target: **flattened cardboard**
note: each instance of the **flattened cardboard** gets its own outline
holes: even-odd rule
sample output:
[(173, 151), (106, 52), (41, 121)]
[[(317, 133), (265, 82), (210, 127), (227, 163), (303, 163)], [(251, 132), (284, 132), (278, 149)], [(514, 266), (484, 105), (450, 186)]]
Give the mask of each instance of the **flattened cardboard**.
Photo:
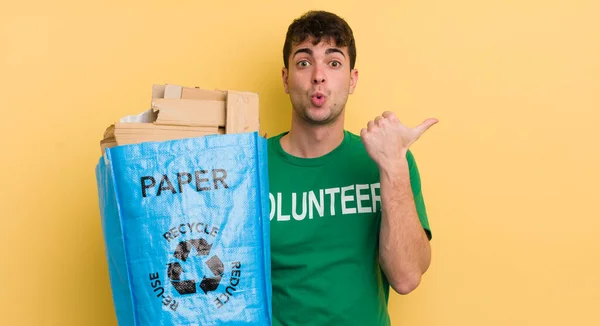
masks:
[(227, 134), (248, 132), (255, 131), (259, 131), (259, 101), (258, 94), (247, 92), (227, 91), (226, 121), (225, 128)]
[(164, 98), (167, 99), (181, 99), (183, 86), (173, 85), (167, 84), (166, 86), (165, 84)]
[(159, 98), (164, 98), (165, 90), (166, 85), (156, 85), (156, 84), (152, 86), (152, 99)]
[(152, 94), (151, 109), (142, 113), (121, 118), (118, 122), (108, 127), (100, 144), (103, 155), (106, 148), (149, 141), (162, 141), (202, 136), (213, 134), (235, 133), (259, 131), (259, 102), (258, 93), (232, 91), (210, 90), (168, 84), (163, 85), (152, 85)]
[(225, 101), (204, 101), (184, 99), (177, 100), (171, 99), (154, 99), (152, 102), (152, 109), (159, 112), (158, 117), (155, 123), (159, 124), (180, 125), (225, 127)]
[(226, 101), (227, 91), (211, 90), (207, 90), (198, 88), (194, 88), (184, 87), (182, 91), (181, 98), (182, 99), (204, 100), (219, 101)]

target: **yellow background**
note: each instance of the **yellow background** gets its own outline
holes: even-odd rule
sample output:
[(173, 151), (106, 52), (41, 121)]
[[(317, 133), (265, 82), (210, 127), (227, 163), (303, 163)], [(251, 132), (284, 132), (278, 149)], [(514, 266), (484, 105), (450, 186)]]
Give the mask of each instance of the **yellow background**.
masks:
[(0, 325), (116, 325), (110, 292), (98, 206), (94, 169), (100, 153), (98, 143), (106, 127), (120, 117), (148, 110), (152, 83), (165, 83), (260, 92), (262, 131), (274, 135), (289, 127), (290, 106), (280, 83), (281, 50), (287, 25), (307, 9), (318, 8), (334, 11), (347, 19), (356, 33), (360, 76), (357, 90), (347, 106), (347, 128), (355, 132), (383, 110), (393, 110), (411, 127), (430, 116), (441, 120), (412, 147), (421, 169), (424, 192), (434, 236), (432, 265), (419, 288), (409, 296), (393, 296), (390, 304), (394, 325), (600, 325), (600, 211), (598, 207), (600, 154), (597, 129), (600, 122), (600, 4), (597, 0), (526, 1), (522, 0), (392, 1), (188, 1), (42, 1), (4, 2), (0, 11), (0, 150), (1, 210)]

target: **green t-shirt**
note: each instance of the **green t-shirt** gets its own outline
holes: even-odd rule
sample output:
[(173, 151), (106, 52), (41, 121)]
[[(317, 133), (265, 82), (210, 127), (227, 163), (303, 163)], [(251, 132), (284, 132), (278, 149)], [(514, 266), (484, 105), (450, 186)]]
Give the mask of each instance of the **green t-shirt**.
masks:
[[(268, 140), (268, 156), (270, 189), (271, 249), (273, 300), (273, 325), (308, 325), (312, 326), (335, 325), (377, 326), (390, 324), (387, 308), (389, 285), (378, 263), (378, 246), (380, 219), (380, 206), (379, 171), (374, 161), (369, 157), (359, 136), (346, 131), (343, 142), (331, 152), (318, 158), (308, 159), (291, 156), (282, 149), (280, 142), (283, 133)], [(430, 233), (423, 199), (420, 188), (420, 177), (413, 157), (409, 150), (407, 155), (412, 188), (419, 217), (429, 237)]]

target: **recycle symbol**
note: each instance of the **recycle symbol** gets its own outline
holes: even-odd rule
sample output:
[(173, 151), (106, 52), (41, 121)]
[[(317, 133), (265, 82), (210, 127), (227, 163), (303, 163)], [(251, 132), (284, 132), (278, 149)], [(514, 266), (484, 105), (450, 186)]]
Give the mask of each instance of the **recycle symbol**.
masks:
[[(167, 274), (177, 292), (182, 295), (193, 294), (197, 292), (197, 281), (193, 279), (183, 280), (180, 278), (185, 272), (183, 268), (179, 262), (168, 263)], [(224, 265), (218, 256), (214, 255), (205, 262), (214, 276), (210, 277), (203, 276), (199, 286), (203, 291), (206, 294), (217, 289), (222, 278), (224, 270)], [(196, 251), (198, 256), (208, 256), (212, 247), (205, 239), (193, 239), (180, 242), (177, 246), (174, 253), (174, 257), (185, 262), (190, 254), (193, 247)]]

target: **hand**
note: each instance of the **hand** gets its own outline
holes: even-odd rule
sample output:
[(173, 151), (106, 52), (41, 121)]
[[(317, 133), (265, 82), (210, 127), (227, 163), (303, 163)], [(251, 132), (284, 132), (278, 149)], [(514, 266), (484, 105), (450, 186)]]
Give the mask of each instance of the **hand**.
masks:
[(368, 121), (367, 128), (363, 128), (360, 133), (362, 141), (369, 155), (376, 163), (380, 167), (395, 166), (405, 158), (407, 150), (425, 131), (438, 122), (438, 120), (433, 118), (428, 119), (415, 128), (408, 128), (401, 123), (394, 113), (387, 111), (373, 120), (375, 121)]

